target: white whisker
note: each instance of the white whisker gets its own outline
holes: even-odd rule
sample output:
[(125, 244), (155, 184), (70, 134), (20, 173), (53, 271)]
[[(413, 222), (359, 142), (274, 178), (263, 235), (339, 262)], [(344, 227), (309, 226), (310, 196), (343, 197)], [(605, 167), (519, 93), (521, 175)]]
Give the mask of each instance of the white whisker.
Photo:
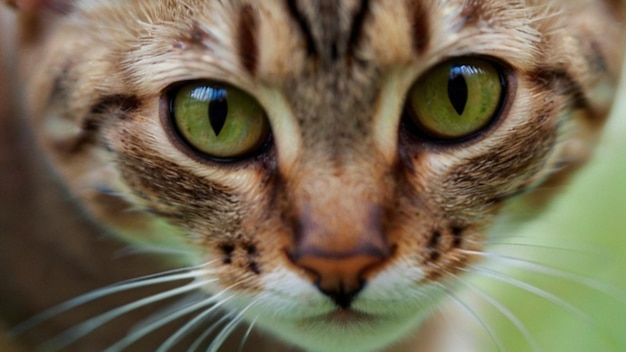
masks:
[(509, 241), (507, 237), (507, 240), (489, 240), (481, 242), (482, 241), (467, 240), (468, 242), (491, 247), (503, 247), (507, 246), (509, 247), (524, 248), (522, 247), (532, 248), (552, 250), (566, 252), (573, 252), (579, 254), (598, 256), (604, 255), (601, 253), (592, 252), (587, 248), (572, 246), (565, 246), (561, 244), (554, 245), (533, 243), (518, 241)]
[(230, 318), (233, 320), (227, 324), (211, 343), (209, 347), (207, 348), (206, 352), (217, 352), (224, 342), (233, 332), (239, 325), (243, 321), (243, 317), (239, 314)]
[(541, 351), (537, 344), (535, 340), (530, 333), (524, 324), (507, 308), (500, 302), (493, 297), (469, 282), (468, 281), (457, 278), (457, 280), (477, 294), (491, 305), (498, 311), (502, 314), (513, 324), (526, 340), (529, 344), (532, 350), (536, 352)]
[(595, 327), (591, 318), (585, 313), (573, 305), (551, 293), (522, 281), (506, 275), (500, 272), (482, 267), (481, 266), (471, 265), (469, 269), (460, 269), (469, 272), (476, 272), (481, 274), (484, 276), (500, 282), (508, 284), (534, 294), (551, 302), (563, 308), (582, 319), (585, 322), (590, 325)]
[(176, 344), (183, 337), (195, 328), (199, 324), (207, 319), (216, 312), (218, 308), (219, 308), (227, 302), (235, 297), (234, 295), (228, 296), (225, 298), (221, 298), (221, 296), (226, 295), (229, 290), (245, 282), (246, 281), (241, 281), (226, 288), (220, 292), (210, 297), (211, 302), (214, 306), (202, 312), (192, 319), (179, 329), (162, 344), (157, 350), (157, 352), (165, 352)]
[(89, 319), (65, 331), (41, 345), (43, 350), (51, 351), (60, 350), (108, 322), (120, 316), (138, 308), (172, 297), (186, 293), (204, 286), (208, 283), (215, 281), (217, 279), (206, 279), (208, 280), (197, 281), (151, 296), (141, 299), (111, 310), (105, 313)]
[(170, 248), (171, 247), (156, 246), (142, 245), (141, 247), (137, 246), (130, 246), (123, 249), (117, 251), (115, 257), (116, 259), (131, 255), (135, 255), (148, 254), (153, 255), (155, 254), (173, 256), (189, 256), (189, 250)]
[(16, 336), (21, 334), (64, 312), (106, 296), (125, 291), (137, 288), (171, 282), (188, 279), (193, 279), (207, 273), (207, 270), (198, 270), (209, 263), (198, 266), (189, 268), (180, 268), (127, 280), (97, 289), (69, 300), (56, 306), (50, 308), (19, 324), (12, 328), (9, 332), (11, 336)]
[(505, 351), (502, 343), (494, 332), (476, 312), (460, 298), (457, 296), (450, 290), (441, 283), (437, 283), (444, 293), (445, 293), (457, 304), (473, 318), (477, 323), (481, 325), (484, 330), (489, 336), (496, 346), (499, 352)]
[[(187, 322), (186, 324), (179, 329), (158, 347), (157, 352), (164, 352), (170, 349), (177, 343), (185, 336), (204, 321), (208, 319), (215, 314), (222, 305), (230, 300), (232, 298), (228, 297), (223, 299), (216, 303), (208, 309), (203, 311), (195, 317)], [(215, 300), (210, 301), (215, 303)]]
[(198, 351), (200, 346), (204, 341), (219, 325), (232, 318), (237, 312), (230, 312), (224, 316), (214, 323), (197, 338), (190, 346), (187, 350), (189, 352), (194, 352)]
[[(522, 244), (530, 244), (528, 245), (536, 244), (539, 246), (545, 246), (545, 248), (561, 250), (562, 249), (594, 254), (594, 252), (590, 251), (589, 244), (583, 240), (578, 240), (568, 239), (568, 243), (563, 243), (563, 239), (547, 238), (542, 238), (540, 239), (527, 236), (529, 235), (519, 234), (521, 235), (492, 236), (484, 241), (467, 240), (476, 243), (485, 244), (502, 245), (519, 243)], [(601, 252), (597, 254), (603, 254)]]
[(250, 303), (244, 308), (234, 317), (233, 317), (231, 322), (226, 325), (223, 329), (216, 337), (208, 348), (206, 352), (217, 352), (224, 342), (244, 319), (245, 313), (257, 303), (261, 298), (257, 298)]
[(463, 250), (463, 252), (473, 255), (481, 256), (486, 258), (499, 260), (507, 262), (509, 265), (541, 274), (552, 277), (557, 277), (572, 282), (608, 295), (621, 303), (626, 304), (626, 297), (623, 292), (616, 288), (599, 281), (580, 275), (562, 270), (548, 265), (520, 258), (489, 252), (483, 252)]
[(239, 352), (243, 352), (244, 347), (249, 338), (256, 323), (259, 317), (259, 315), (258, 314), (250, 323), (248, 328), (244, 334), (238, 350)]
[(177, 299), (172, 303), (160, 308), (153, 313), (134, 324), (130, 332), (129, 333), (139, 330), (164, 318), (176, 313), (178, 311), (196, 303), (204, 300), (210, 297), (209, 294), (201, 289), (186, 294), (182, 297)]
[(152, 332), (161, 327), (179, 318), (210, 305), (212, 305), (216, 301), (214, 297), (209, 297), (201, 301), (190, 304), (174, 313), (169, 315), (165, 318), (156, 321), (131, 333), (105, 350), (109, 352), (120, 351)]

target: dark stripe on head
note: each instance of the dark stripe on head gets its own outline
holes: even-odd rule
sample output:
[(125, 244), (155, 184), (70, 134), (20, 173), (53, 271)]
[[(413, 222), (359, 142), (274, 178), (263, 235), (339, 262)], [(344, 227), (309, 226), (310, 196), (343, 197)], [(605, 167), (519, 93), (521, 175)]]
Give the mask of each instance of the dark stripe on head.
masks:
[(463, 25), (466, 25), (474, 23), (481, 17), (481, 12), (486, 10), (480, 6), (482, 5), (478, 2), (468, 2), (464, 7), (460, 14), (461, 20), (463, 21)]
[(362, 0), (360, 6), (354, 16), (349, 37), (348, 42), (348, 50), (349, 56), (352, 56), (353, 52), (357, 48), (362, 37), (362, 31), (364, 22), (366, 18), (369, 13), (370, 4), (369, 0)]
[(175, 41), (173, 44), (175, 48), (180, 49), (186, 50), (190, 48), (201, 50), (211, 50), (210, 46), (206, 43), (217, 41), (210, 32), (205, 31), (202, 27), (198, 22), (194, 21), (191, 25), (190, 31), (186, 33)]
[(602, 50), (600, 45), (595, 41), (590, 42), (591, 51), (586, 53), (586, 59), (590, 68), (592, 72), (599, 74), (605, 74), (608, 70), (608, 66), (605, 58), (602, 54)]
[[(67, 106), (70, 105), (70, 92), (69, 87), (76, 85), (75, 80), (70, 73), (72, 65), (69, 59), (62, 63), (61, 68), (52, 81), (52, 87), (48, 99), (48, 103), (49, 107), (61, 110), (66, 112), (71, 109)], [(62, 116), (69, 119), (74, 119), (66, 113)]]
[(125, 119), (128, 112), (134, 111), (140, 107), (140, 101), (138, 97), (134, 95), (125, 95), (119, 94), (117, 95), (110, 95), (101, 97), (96, 103), (91, 106), (90, 113), (93, 115), (112, 114), (121, 119)]
[(256, 71), (258, 63), (258, 46), (256, 33), (258, 28), (258, 19), (255, 10), (249, 5), (244, 5), (240, 14), (238, 26), (238, 51), (242, 64), (251, 75), (254, 75)]
[(299, 27), (304, 37), (306, 42), (307, 52), (309, 56), (318, 56), (318, 52), (309, 22), (302, 12), (301, 13), (299, 9), (296, 0), (286, 0), (286, 4), (288, 12)]
[(555, 92), (558, 94), (570, 96), (572, 100), (573, 107), (577, 109), (582, 109), (586, 110), (590, 108), (588, 100), (581, 85), (576, 81), (568, 71), (562, 68), (546, 67), (539, 67), (529, 73), (529, 79), (533, 82), (537, 83), (544, 90)]
[(412, 21), (413, 48), (419, 55), (423, 54), (426, 50), (428, 46), (430, 41), (429, 22), (429, 16), (426, 8), (422, 1), (415, 1), (413, 4), (413, 9), (411, 21)]
[(80, 152), (86, 145), (91, 145), (97, 141), (96, 136), (104, 119), (119, 119), (123, 120), (127, 118), (128, 114), (138, 109), (141, 104), (139, 98), (133, 95), (112, 95), (102, 97), (94, 104), (91, 106), (89, 115), (82, 119), (81, 130), (77, 136), (66, 144), (63, 143), (58, 145), (59, 150), (72, 154)]

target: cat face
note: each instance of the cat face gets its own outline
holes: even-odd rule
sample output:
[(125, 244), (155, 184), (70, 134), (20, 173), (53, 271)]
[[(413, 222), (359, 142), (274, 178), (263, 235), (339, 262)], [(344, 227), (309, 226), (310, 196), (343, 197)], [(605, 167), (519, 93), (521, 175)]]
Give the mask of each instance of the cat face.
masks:
[[(40, 138), (71, 187), (96, 217), (119, 232), (143, 233), (157, 221), (165, 220), (164, 235), (182, 239), (189, 247), (189, 261), (208, 266), (198, 277), (204, 291), (224, 298), (224, 306), (292, 343), (313, 350), (361, 351), (384, 347), (415, 329), (437, 302), (452, 292), (456, 277), (478, 259), (488, 228), (512, 198), (535, 204), (532, 191), (540, 184), (562, 179), (585, 160), (593, 140), (608, 111), (621, 61), (619, 31), (605, 23), (611, 16), (603, 6), (582, 12), (583, 2), (546, 5), (534, 2), (391, 1), (276, 1), (248, 2), (188, 1), (76, 2), (50, 37), (30, 80), (32, 115), (42, 127)], [(572, 14), (559, 19), (551, 15), (561, 7)]]

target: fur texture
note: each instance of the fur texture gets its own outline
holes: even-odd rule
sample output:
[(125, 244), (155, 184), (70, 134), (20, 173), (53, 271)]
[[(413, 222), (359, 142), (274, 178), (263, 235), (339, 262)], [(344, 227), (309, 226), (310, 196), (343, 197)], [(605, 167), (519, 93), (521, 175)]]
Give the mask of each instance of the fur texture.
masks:
[[(224, 309), (291, 344), (313, 351), (364, 351), (384, 349), (414, 334), (436, 304), (454, 290), (457, 275), (480, 258), (487, 231), (510, 201), (537, 208), (550, 196), (533, 192), (540, 185), (560, 183), (588, 159), (611, 105), (622, 61), (621, 5), (617, 2), (581, 1), (393, 1), (194, 1), (104, 1), (82, 0), (73, 2), (48, 2), (48, 9), (37, 11), (32, 2), (23, 2), (21, 55), (26, 115), (58, 175), (94, 218), (113, 232), (137, 242), (156, 235), (181, 243), (188, 265), (205, 265), (194, 277), (199, 290), (214, 297)], [(451, 57), (487, 57), (501, 65), (507, 84), (502, 111), (497, 120), (477, 136), (457, 143), (440, 143), (415, 136), (403, 115), (408, 90), (431, 68)], [(224, 164), (207, 159), (186, 147), (172, 130), (168, 112), (168, 92), (180, 82), (202, 79), (224, 82), (250, 93), (266, 111), (272, 130), (271, 145), (256, 156)]]

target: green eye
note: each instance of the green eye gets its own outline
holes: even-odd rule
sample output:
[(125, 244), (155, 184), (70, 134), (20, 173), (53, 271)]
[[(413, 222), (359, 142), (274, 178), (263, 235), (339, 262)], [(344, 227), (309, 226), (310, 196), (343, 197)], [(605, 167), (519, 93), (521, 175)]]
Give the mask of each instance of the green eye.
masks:
[(240, 89), (220, 83), (206, 82), (195, 82), (183, 86), (175, 92), (170, 101), (170, 108), (176, 128), (184, 140), (194, 148), (212, 158), (227, 160), (244, 157), (257, 151), (264, 146), (270, 133), (269, 123), (264, 110), (254, 98)]
[(488, 125), (498, 114), (503, 101), (505, 90), (505, 81), (500, 71), (491, 61), (475, 58), (460, 58), (448, 61), (433, 68), (420, 78), (409, 91), (406, 108), (409, 116), (418, 128), (429, 137), (446, 140), (457, 139), (473, 135)]

